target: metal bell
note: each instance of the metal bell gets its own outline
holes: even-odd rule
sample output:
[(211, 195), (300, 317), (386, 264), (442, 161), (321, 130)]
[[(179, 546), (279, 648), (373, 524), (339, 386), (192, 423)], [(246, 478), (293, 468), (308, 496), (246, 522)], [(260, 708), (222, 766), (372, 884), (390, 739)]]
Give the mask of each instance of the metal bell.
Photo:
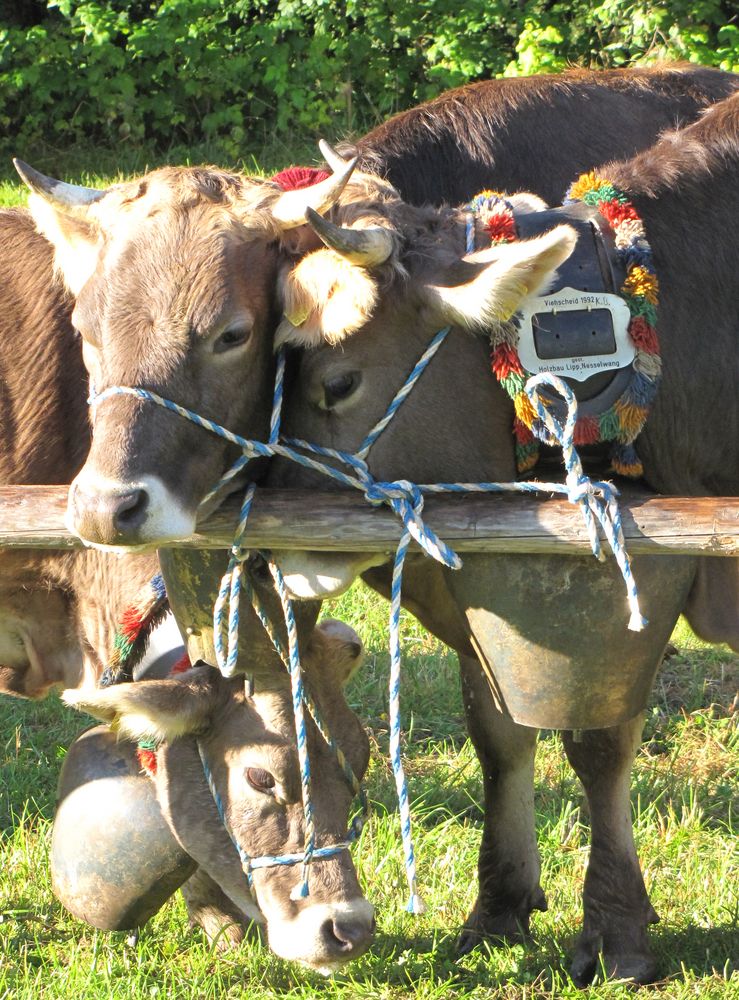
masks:
[(134, 743), (119, 739), (105, 726), (98, 726), (82, 734), (69, 748), (60, 776), (51, 847), (52, 888), (63, 905), (80, 919), (97, 928), (109, 931), (140, 928), (191, 875), (197, 866), (176, 841), (165, 820), (156, 797), (154, 783), (141, 772)]

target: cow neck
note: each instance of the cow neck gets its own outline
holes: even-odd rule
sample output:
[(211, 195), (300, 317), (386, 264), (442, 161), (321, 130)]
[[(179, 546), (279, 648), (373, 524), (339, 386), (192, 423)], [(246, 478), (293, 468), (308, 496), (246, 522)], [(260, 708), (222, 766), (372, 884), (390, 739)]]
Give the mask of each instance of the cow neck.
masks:
[[(468, 205), (467, 252), (475, 250), (476, 220), (494, 245), (533, 236), (566, 222), (579, 234), (575, 252), (558, 270), (557, 286), (547, 295), (537, 299), (557, 340), (558, 357), (587, 357), (587, 341), (592, 337), (600, 344), (609, 337), (608, 320), (603, 311), (589, 306), (559, 314), (545, 303), (559, 290), (572, 289), (596, 300), (617, 292), (629, 308), (626, 336), (633, 349), (633, 361), (614, 372), (601, 372), (582, 381), (567, 380), (580, 404), (573, 442), (580, 447), (609, 442), (611, 467), (619, 474), (634, 478), (644, 474), (634, 443), (647, 418), (660, 381), (661, 363), (655, 327), (658, 283), (642, 221), (624, 193), (594, 172), (581, 176), (569, 189), (563, 208), (515, 215), (510, 201), (496, 192), (483, 191)], [(545, 422), (539, 418), (523, 387), (532, 373), (524, 365), (519, 354), (520, 332), (517, 318), (491, 332), (491, 367), (496, 377), (513, 401), (517, 468), (522, 473), (530, 471), (539, 460), (540, 443), (556, 444)], [(564, 408), (560, 401), (550, 396), (545, 402), (560, 418)]]

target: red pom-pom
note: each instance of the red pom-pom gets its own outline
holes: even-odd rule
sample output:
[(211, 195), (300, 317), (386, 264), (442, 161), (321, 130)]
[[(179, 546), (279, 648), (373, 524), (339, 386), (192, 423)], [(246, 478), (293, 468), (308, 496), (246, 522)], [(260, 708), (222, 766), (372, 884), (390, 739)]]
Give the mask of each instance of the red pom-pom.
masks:
[(608, 221), (611, 226), (617, 226), (618, 224), (628, 220), (638, 221), (639, 217), (634, 207), (629, 203), (622, 203), (614, 199), (612, 200), (599, 202), (598, 208), (602, 216)]
[(644, 317), (635, 317), (629, 325), (628, 332), (635, 346), (640, 350), (651, 355), (659, 355), (660, 351), (659, 344), (655, 328), (647, 322)]
[(520, 420), (516, 417), (514, 417), (513, 424), (513, 430), (516, 440), (519, 445), (528, 445), (535, 441), (534, 433)]
[(157, 759), (156, 752), (150, 749), (146, 749), (139, 747), (136, 751), (137, 758), (141, 769), (151, 776), (155, 775), (157, 771)]
[(185, 672), (191, 668), (191, 662), (187, 653), (184, 653), (171, 669), (170, 676), (176, 675)]
[(280, 172), (272, 177), (272, 181), (276, 182), (284, 191), (306, 188), (328, 178), (330, 175), (327, 171), (316, 168), (296, 166), (292, 166)]
[(574, 445), (581, 445), (596, 444), (600, 439), (600, 431), (598, 421), (591, 417), (580, 417), (576, 423), (574, 433)]
[(501, 380), (507, 377), (511, 374), (524, 375), (518, 355), (513, 347), (503, 342), (494, 349), (491, 356), (491, 367), (497, 378)]
[(485, 228), (490, 237), (491, 243), (494, 245), (501, 242), (511, 242), (516, 240), (516, 229), (515, 222), (511, 214), (502, 212), (489, 218), (486, 223)]

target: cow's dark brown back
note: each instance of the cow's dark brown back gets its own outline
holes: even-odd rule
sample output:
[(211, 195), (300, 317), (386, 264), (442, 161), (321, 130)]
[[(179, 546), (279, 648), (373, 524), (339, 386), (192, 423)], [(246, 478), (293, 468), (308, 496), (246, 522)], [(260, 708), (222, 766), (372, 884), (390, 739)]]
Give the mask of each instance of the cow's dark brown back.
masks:
[[(623, 158), (651, 146), (657, 133), (694, 120), (703, 108), (727, 96), (739, 87), (739, 76), (701, 67), (678, 65), (652, 68), (602, 71), (572, 71), (564, 74), (488, 81), (454, 89), (427, 103), (395, 116), (356, 142), (361, 169), (386, 177), (410, 203), (461, 203), (487, 187), (501, 187), (508, 191), (533, 190), (552, 204), (559, 203), (572, 180), (581, 172), (613, 158)], [(525, 111), (526, 128), (521, 127), (521, 111)], [(542, 138), (547, 154), (542, 157)]]

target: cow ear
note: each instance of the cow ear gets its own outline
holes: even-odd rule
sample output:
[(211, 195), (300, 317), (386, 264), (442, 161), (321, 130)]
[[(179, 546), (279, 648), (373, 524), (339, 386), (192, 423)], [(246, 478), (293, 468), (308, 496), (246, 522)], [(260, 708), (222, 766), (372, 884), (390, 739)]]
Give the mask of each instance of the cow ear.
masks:
[(364, 656), (364, 646), (356, 631), (344, 622), (332, 619), (323, 619), (315, 628), (308, 642), (306, 652), (306, 668), (320, 673), (324, 676), (330, 676), (341, 686), (345, 685), (362, 663)]
[(210, 666), (197, 666), (171, 680), (133, 682), (102, 690), (84, 691), (69, 688), (61, 695), (64, 702), (105, 722), (130, 739), (172, 740), (185, 735), (205, 732), (210, 726), (214, 715), (223, 698), (223, 689), (220, 675)]
[(95, 271), (102, 242), (100, 230), (93, 219), (77, 213), (69, 213), (33, 192), (28, 198), (28, 207), (38, 230), (53, 246), (55, 268), (61, 275), (70, 292), (76, 296)]
[(280, 293), (285, 318), (278, 329), (276, 336), (276, 346), (318, 347), (323, 341), (334, 345), (360, 328), (369, 320), (377, 300), (377, 282), (364, 268), (355, 266), (331, 249), (321, 249), (307, 255), (294, 266), (283, 271), (280, 283)]
[(556, 268), (570, 256), (578, 237), (571, 227), (562, 225), (536, 238), (495, 247), (470, 256), (466, 260), (474, 276), (465, 281), (458, 264), (452, 268), (448, 276), (449, 284), (425, 285), (425, 296), (441, 324), (454, 324), (472, 329), (487, 330), (512, 316), (527, 297), (545, 291), (554, 279)]

